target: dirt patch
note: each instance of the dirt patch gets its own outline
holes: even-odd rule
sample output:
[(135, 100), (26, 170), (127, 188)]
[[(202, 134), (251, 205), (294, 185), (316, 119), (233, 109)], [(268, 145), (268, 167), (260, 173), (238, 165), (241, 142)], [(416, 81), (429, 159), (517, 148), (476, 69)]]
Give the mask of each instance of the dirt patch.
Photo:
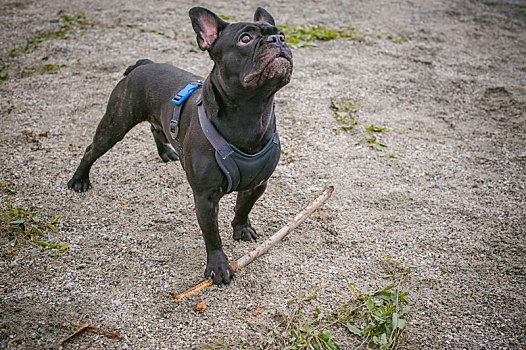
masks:
[[(16, 256), (6, 252), (10, 239), (2, 232), (0, 267), (0, 349), (30, 349), (51, 347), (84, 323), (122, 335), (122, 340), (86, 333), (64, 344), (65, 349), (142, 348), (199, 348), (219, 341), (254, 348), (266, 339), (265, 331), (278, 324), (274, 315), (282, 313), (301, 291), (317, 294), (320, 308), (330, 311), (348, 291), (347, 284), (374, 289), (383, 285), (385, 254), (406, 266), (419, 266), (408, 275), (409, 299), (414, 310), (407, 316), (407, 345), (414, 349), (514, 349), (525, 348), (525, 317), (526, 81), (526, 9), (520, 1), (424, 1), (304, 2), (247, 2), (234, 7), (225, 0), (200, 4), (235, 21), (251, 19), (256, 6), (263, 6), (281, 23), (321, 25), (335, 29), (354, 23), (365, 40), (335, 40), (318, 42), (316, 47), (294, 49), (294, 79), (276, 96), (276, 111), (284, 155), (263, 198), (256, 205), (251, 218), (260, 235), (268, 237), (296, 214), (327, 182), (335, 185), (335, 193), (322, 210), (338, 235), (329, 232), (322, 221), (313, 216), (273, 250), (237, 274), (230, 287), (213, 288), (177, 303), (170, 301), (170, 291), (182, 291), (199, 281), (204, 270), (204, 244), (197, 226), (190, 189), (178, 164), (163, 164), (158, 157), (148, 125), (140, 125), (95, 164), (91, 174), (93, 189), (83, 194), (70, 192), (66, 186), (103, 113), (109, 94), (127, 66), (141, 58), (170, 63), (204, 76), (211, 68), (211, 60), (191, 43), (194, 37), (187, 13), (193, 2), (129, 1), (117, 6), (104, 1), (5, 2), (0, 5), (2, 76), (0, 88), (0, 182), (16, 186), (15, 204), (33, 208), (44, 219), (60, 214), (59, 231), (48, 239), (71, 245), (59, 256), (24, 245)], [(251, 244), (232, 242), (230, 229), (234, 198), (230, 195), (222, 202), (220, 226), (227, 255), (234, 260), (251, 249)], [(335, 132), (342, 124), (334, 119), (330, 100), (343, 98), (358, 103), (354, 116), (361, 127)], [(397, 158), (381, 157), (369, 140), (356, 143), (370, 125), (389, 129), (373, 135)], [(335, 341), (343, 349), (356, 347), (357, 340), (350, 332), (338, 332)], [(202, 313), (194, 309), (203, 300), (208, 308)]]

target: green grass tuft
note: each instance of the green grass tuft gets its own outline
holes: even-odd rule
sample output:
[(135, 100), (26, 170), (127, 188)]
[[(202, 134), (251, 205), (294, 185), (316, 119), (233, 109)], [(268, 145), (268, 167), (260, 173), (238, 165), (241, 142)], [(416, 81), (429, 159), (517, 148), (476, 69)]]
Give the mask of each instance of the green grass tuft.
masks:
[(387, 145), (382, 142), (379, 135), (381, 133), (389, 132), (389, 129), (383, 127), (379, 127), (371, 124), (369, 127), (364, 127), (358, 120), (358, 113), (361, 107), (362, 102), (353, 101), (346, 98), (342, 98), (338, 99), (330, 99), (330, 106), (334, 113), (332, 117), (342, 125), (332, 129), (336, 133), (356, 129), (361, 130), (355, 143), (357, 145), (364, 142), (381, 157), (387, 156), (387, 157), (396, 159), (396, 156), (386, 151)]
[(6, 253), (15, 255), (19, 253), (18, 246), (27, 243), (40, 247), (43, 250), (51, 250), (57, 254), (62, 252), (67, 249), (70, 243), (60, 244), (49, 243), (46, 238), (47, 233), (58, 231), (56, 224), (60, 218), (60, 214), (50, 221), (42, 221), (37, 214), (31, 210), (26, 208), (14, 206), (11, 200), (11, 196), (16, 195), (16, 190), (12, 186), (0, 183), (0, 195), (2, 199), (0, 206), (0, 229), (2, 235), (6, 235), (12, 240), (9, 244), (9, 248), (5, 249)]
[(355, 27), (351, 25), (337, 29), (330, 29), (322, 26), (296, 25), (287, 24), (277, 26), (285, 35), (287, 43), (291, 48), (311, 47), (316, 46), (316, 41), (324, 41), (336, 39), (344, 39), (361, 41), (365, 40), (362, 34), (358, 33)]
[[(20, 55), (33, 53), (36, 50), (46, 41), (53, 39), (68, 39), (71, 34), (82, 35), (87, 25), (92, 25), (94, 24), (88, 21), (85, 14), (79, 11), (76, 15), (62, 15), (58, 17), (62, 22), (60, 27), (57, 31), (40, 32), (34, 37), (27, 40), (24, 47), (12, 47), (6, 57), (0, 59), (2, 63), (0, 70), (0, 82), (6, 80), (10, 75), (4, 71), (11, 66), (5, 62), (15, 60)], [(32, 74), (36, 72), (51, 74), (56, 74), (61, 67), (66, 67), (66, 65), (47, 64), (39, 67), (24, 67), (18, 66), (18, 72), (21, 76)]]
[(351, 344), (339, 340), (336, 335), (344, 331), (356, 338), (355, 346), (360, 344), (365, 349), (391, 350), (399, 348), (405, 339), (406, 317), (411, 311), (410, 301), (408, 297), (409, 290), (405, 283), (407, 277), (414, 267), (404, 268), (397, 264), (391, 262), (391, 257), (387, 257), (387, 265), (389, 269), (389, 275), (383, 278), (391, 280), (391, 283), (375, 291), (356, 292), (353, 286), (349, 285), (349, 295), (343, 297), (346, 302), (339, 305), (332, 305), (331, 310), (323, 310), (316, 302), (318, 295), (305, 296), (303, 292), (299, 293), (296, 300), (289, 302), (293, 310), (283, 312), (279, 325), (267, 333), (267, 340), (265, 344), (261, 344), (261, 348), (278, 348), (287, 350), (312, 349), (319, 349), (334, 350), (351, 348)]

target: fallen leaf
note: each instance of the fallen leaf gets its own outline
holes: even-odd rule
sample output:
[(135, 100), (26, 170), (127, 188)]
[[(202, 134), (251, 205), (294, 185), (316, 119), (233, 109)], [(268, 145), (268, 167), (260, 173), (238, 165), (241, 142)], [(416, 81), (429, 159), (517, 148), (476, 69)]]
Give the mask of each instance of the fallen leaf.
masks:
[(207, 305), (206, 305), (205, 301), (202, 301), (200, 302), (196, 305), (195, 310), (200, 312), (202, 313), (207, 309)]

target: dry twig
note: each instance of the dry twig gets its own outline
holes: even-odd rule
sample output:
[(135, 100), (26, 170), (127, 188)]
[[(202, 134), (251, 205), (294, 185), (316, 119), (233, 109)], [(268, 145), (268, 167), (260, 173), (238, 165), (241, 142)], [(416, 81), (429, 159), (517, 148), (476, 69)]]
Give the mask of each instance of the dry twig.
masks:
[(106, 337), (120, 339), (121, 337), (120, 335), (112, 332), (107, 331), (94, 327), (93, 327), (89, 324), (78, 325), (77, 327), (74, 333), (73, 333), (69, 336), (58, 343), (57, 346), (58, 347), (62, 346), (63, 344), (75, 336), (85, 331), (96, 334), (101, 335), (108, 336)]
[(77, 326), (77, 327), (74, 333), (73, 333), (69, 336), (58, 343), (57, 346), (58, 347), (62, 346), (63, 344), (64, 343), (72, 338), (78, 334), (86, 330), (90, 325), (91, 324), (85, 324), (83, 325)]
[(338, 232), (329, 224), (327, 219), (325, 215), (320, 208), (319, 210), (318, 208), (318, 212), (324, 224), (329, 232), (334, 235), (338, 235)]
[(119, 334), (107, 331), (94, 327), (89, 326), (86, 330), (88, 332), (100, 335), (103, 335), (110, 338), (118, 339), (122, 338)]
[[(326, 185), (317, 197), (313, 200), (285, 226), (253, 250), (243, 256), (237, 261), (231, 264), (232, 269), (235, 271), (244, 267), (265, 253), (278, 242), (288, 235), (289, 233), (297, 227), (329, 198), (334, 190), (333, 186)], [(196, 293), (212, 285), (213, 283), (212, 279), (202, 282), (196, 286), (178, 295), (171, 293), (173, 300), (179, 300), (186, 296)]]

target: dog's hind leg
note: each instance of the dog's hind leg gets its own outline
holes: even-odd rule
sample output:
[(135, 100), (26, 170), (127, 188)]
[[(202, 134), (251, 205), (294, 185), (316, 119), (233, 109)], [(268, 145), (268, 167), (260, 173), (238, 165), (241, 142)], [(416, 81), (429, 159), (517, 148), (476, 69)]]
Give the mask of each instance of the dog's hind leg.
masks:
[(151, 127), (151, 131), (154, 137), (158, 152), (159, 155), (164, 162), (175, 161), (179, 160), (179, 157), (170, 144), (168, 140), (161, 127), (156, 125), (152, 123)]
[(135, 115), (132, 106), (126, 102), (126, 97), (124, 93), (125, 88), (122, 80), (113, 91), (105, 114), (99, 124), (97, 128), (91, 144), (86, 149), (80, 164), (71, 179), (67, 184), (69, 188), (79, 192), (83, 192), (88, 190), (90, 186), (89, 175), (90, 170), (94, 162), (111, 148), (125, 136), (127, 132), (144, 119)]

